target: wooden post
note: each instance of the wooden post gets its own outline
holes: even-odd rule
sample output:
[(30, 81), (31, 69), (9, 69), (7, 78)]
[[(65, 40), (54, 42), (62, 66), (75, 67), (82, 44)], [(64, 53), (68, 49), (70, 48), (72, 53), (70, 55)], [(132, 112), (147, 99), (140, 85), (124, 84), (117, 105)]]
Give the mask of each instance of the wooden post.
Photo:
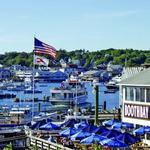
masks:
[(95, 85), (94, 89), (95, 87), (95, 125), (98, 125), (98, 113), (99, 99), (99, 86), (97, 85)]

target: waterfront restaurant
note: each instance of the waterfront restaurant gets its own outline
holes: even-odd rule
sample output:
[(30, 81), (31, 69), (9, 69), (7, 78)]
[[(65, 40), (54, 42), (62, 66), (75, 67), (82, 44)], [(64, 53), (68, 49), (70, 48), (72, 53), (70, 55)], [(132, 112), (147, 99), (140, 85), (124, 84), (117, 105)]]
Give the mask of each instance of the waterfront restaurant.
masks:
[[(131, 77), (126, 79), (119, 83), (120, 87), (120, 104), (122, 107), (122, 121), (134, 124), (136, 128), (140, 127), (141, 126), (150, 126), (150, 68), (147, 69), (138, 73)], [(148, 134), (146, 134), (143, 141), (148, 144), (150, 145), (150, 133)]]

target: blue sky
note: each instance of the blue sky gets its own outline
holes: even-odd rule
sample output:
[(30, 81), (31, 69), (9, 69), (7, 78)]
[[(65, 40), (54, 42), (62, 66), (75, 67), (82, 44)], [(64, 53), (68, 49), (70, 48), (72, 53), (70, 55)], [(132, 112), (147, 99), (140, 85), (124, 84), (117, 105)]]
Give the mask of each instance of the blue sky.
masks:
[(13, 51), (24, 51), (31, 52), (34, 46), (33, 43), (33, 39), (34, 35), (41, 40), (53, 46), (57, 49), (65, 49), (69, 51), (77, 49), (85, 49), (90, 51), (111, 48), (122, 48), (145, 49), (150, 49), (150, 0), (82, 0), (5, 0), (1, 0), (0, 7), (0, 53), (8, 52)]

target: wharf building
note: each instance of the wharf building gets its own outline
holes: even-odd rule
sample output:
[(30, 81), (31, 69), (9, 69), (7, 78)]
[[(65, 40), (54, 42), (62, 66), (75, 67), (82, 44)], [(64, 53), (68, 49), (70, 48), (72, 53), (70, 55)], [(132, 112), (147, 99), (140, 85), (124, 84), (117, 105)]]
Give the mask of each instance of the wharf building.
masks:
[[(120, 87), (120, 104), (122, 108), (122, 121), (134, 124), (136, 128), (140, 127), (141, 126), (150, 126), (150, 68), (147, 69), (136, 74), (131, 77), (126, 79), (119, 83)], [(150, 133), (146, 133), (144, 137), (143, 141), (148, 144), (150, 145)]]

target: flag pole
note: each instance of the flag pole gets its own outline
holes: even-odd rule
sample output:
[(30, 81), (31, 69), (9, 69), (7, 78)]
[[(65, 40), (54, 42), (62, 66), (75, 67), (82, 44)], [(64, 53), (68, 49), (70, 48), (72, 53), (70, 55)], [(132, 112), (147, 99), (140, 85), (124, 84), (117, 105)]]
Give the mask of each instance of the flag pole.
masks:
[[(32, 85), (30, 85), (34, 87), (30, 88), (33, 90), (32, 93), (33, 91), (32, 95), (33, 93), (32, 98), (32, 123), (34, 121), (33, 117), (34, 119), (34, 104), (35, 94), (34, 89), (35, 91), (34, 86), (35, 82), (34, 79), (35, 65), (35, 58), (34, 49), (33, 51), (33, 62), (32, 75)], [(35, 36), (34, 37), (35, 39)]]

